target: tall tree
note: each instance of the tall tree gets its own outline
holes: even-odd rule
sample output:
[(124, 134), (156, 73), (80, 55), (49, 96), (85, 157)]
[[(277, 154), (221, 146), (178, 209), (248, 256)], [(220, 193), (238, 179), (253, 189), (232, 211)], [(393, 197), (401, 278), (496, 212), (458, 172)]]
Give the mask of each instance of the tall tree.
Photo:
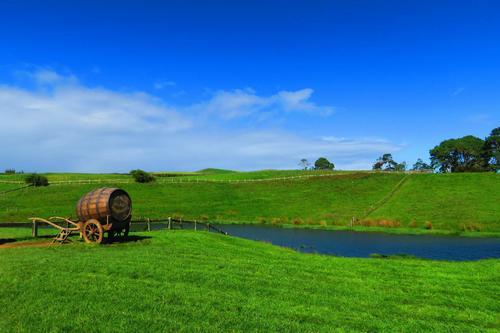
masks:
[[(372, 169), (375, 170), (393, 171), (397, 169), (398, 163), (393, 160), (392, 154), (386, 153), (379, 157), (373, 165)], [(406, 164), (405, 167), (406, 169)]]
[(418, 158), (416, 162), (413, 165), (412, 170), (415, 171), (421, 171), (432, 170), (432, 167), (428, 164), (424, 162), (423, 161), (422, 159)]
[(395, 167), (394, 170), (397, 171), (406, 171), (407, 167), (407, 164), (404, 160), (402, 163), (398, 163)]
[(487, 163), (485, 163), (484, 152), (485, 141), (472, 135), (471, 135), (460, 138), (445, 140), (430, 150), (430, 154), (431, 166), (441, 172), (460, 172), (485, 171)]
[(329, 161), (325, 158), (323, 157), (319, 157), (315, 162), (314, 168), (317, 170), (333, 170), (335, 166), (334, 165), (334, 164)]
[(490, 169), (499, 173), (500, 169), (500, 126), (491, 131), (490, 135), (486, 138), (484, 147), (485, 151), (485, 157)]
[(302, 168), (300, 169), (307, 170), (309, 168), (310, 164), (307, 159), (303, 158), (304, 159), (301, 159), (298, 165)]

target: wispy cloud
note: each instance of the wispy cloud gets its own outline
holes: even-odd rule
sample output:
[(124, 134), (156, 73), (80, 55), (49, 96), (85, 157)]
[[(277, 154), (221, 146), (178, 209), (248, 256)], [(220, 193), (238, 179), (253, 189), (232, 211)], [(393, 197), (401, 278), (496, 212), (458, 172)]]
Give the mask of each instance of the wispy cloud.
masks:
[(211, 99), (195, 106), (196, 109), (202, 110), (207, 113), (218, 116), (224, 119), (230, 119), (244, 117), (261, 113), (290, 112), (305, 112), (322, 115), (329, 115), (334, 112), (334, 108), (330, 106), (318, 106), (310, 100), (313, 90), (308, 88), (296, 91), (281, 91), (274, 95), (268, 96), (261, 96), (251, 89), (227, 91), (219, 91), (215, 93)]
[(155, 90), (161, 90), (165, 88), (170, 87), (176, 86), (176, 82), (172, 81), (168, 81), (160, 80), (161, 81), (156, 81), (153, 86)]
[(464, 118), (465, 122), (470, 123), (484, 124), (488, 124), (492, 123), (492, 118), (490, 114), (484, 113), (475, 113), (477, 114), (472, 114)]
[(456, 89), (452, 92), (452, 96), (457, 96), (463, 93), (465, 89), (464, 87), (460, 87)]
[[(31, 79), (44, 87), (27, 89), (17, 86), (0, 86), (0, 133), (1, 167), (12, 167), (29, 171), (126, 171), (138, 167), (153, 170), (171, 170), (175, 169), (192, 170), (211, 166), (239, 169), (278, 168), (293, 168), (301, 158), (313, 158), (325, 156), (333, 160), (339, 168), (370, 167), (368, 161), (385, 152), (394, 152), (402, 147), (380, 139), (354, 139), (331, 137), (305, 137), (282, 128), (272, 130), (227, 126), (227, 119), (270, 110), (274, 112), (308, 112), (315, 114), (332, 111), (329, 107), (319, 106), (309, 101), (313, 90), (305, 89), (293, 92), (283, 91), (271, 96), (261, 96), (250, 90), (219, 91), (205, 101), (193, 105), (177, 106), (143, 92), (124, 92), (86, 86), (70, 75), (66, 76), (55, 72), (46, 71), (30, 73)], [(207, 123), (200, 114), (215, 114), (221, 117), (219, 121)]]

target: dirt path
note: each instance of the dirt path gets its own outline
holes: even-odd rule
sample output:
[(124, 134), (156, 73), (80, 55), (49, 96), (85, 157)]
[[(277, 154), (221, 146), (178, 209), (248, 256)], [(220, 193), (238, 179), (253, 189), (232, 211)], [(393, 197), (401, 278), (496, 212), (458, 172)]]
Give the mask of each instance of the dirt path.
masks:
[(395, 186), (389, 193), (378, 202), (369, 209), (362, 218), (363, 219), (367, 218), (372, 213), (377, 210), (390, 200), (402, 187), (405, 182), (406, 182), (410, 175), (406, 174)]
[(35, 241), (33, 242), (16, 242), (0, 244), (0, 249), (10, 248), (27, 247), (46, 247), (52, 244), (50, 243), (52, 242), (45, 242)]

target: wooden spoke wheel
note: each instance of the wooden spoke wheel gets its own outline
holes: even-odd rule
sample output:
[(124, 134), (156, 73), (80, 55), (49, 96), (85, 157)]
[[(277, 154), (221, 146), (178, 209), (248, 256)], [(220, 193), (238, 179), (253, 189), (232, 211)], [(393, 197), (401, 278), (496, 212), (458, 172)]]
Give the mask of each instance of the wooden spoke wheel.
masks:
[(91, 220), (86, 221), (83, 227), (83, 237), (86, 243), (95, 243), (99, 244), (103, 241), (104, 235), (104, 231), (102, 226), (100, 222), (94, 219), (89, 219)]

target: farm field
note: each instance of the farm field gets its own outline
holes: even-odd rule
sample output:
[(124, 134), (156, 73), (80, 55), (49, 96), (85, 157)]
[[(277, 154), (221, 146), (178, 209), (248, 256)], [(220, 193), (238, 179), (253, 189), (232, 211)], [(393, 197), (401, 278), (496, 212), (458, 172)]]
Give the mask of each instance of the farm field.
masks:
[[(500, 233), (500, 207), (496, 193), (500, 193), (500, 175), (491, 173), (433, 174), (375, 173), (367, 172), (334, 172), (316, 177), (314, 171), (285, 170), (281, 171), (235, 172), (220, 170), (203, 170), (197, 173), (187, 173), (174, 177), (158, 177), (158, 182), (149, 184), (125, 183), (120, 181), (132, 179), (129, 175), (107, 174), (100, 175), (76, 174), (48, 174), (49, 180), (71, 179), (76, 181), (94, 178), (99, 183), (56, 184), (40, 188), (31, 188), (0, 194), (0, 221), (25, 221), (32, 216), (74, 216), (74, 206), (81, 195), (94, 188), (105, 186), (118, 186), (128, 191), (134, 200), (134, 217), (160, 218), (170, 216), (182, 217), (186, 219), (206, 219), (223, 223), (269, 223), (299, 227), (316, 226), (342, 228), (350, 225), (353, 216), (357, 219), (355, 227), (361, 230), (374, 229), (409, 232), (476, 232)], [(0, 192), (16, 188), (20, 184), (0, 183)], [(19, 179), (20, 175), (0, 175), (0, 181)], [(306, 176), (302, 178), (273, 179), (281, 177), (292, 177)], [(196, 182), (196, 178), (217, 180)], [(161, 183), (163, 179), (176, 181), (172, 183)], [(233, 182), (229, 180), (250, 180), (247, 182)], [(427, 224), (431, 224), (431, 230), (424, 229)]]
[[(499, 329), (498, 316), (500, 305), (496, 296), (500, 293), (500, 260), (486, 260), (471, 262), (442, 262), (414, 259), (366, 259), (333, 257), (299, 253), (267, 244), (204, 232), (182, 231), (162, 231), (134, 234), (136, 242), (91, 247), (82, 243), (51, 247), (0, 249), (0, 305), (3, 309), (0, 318), (0, 332), (60, 331), (131, 331), (281, 331), (294, 332), (347, 331), (493, 332)], [(21, 229), (0, 229), (0, 238), (21, 237)]]

